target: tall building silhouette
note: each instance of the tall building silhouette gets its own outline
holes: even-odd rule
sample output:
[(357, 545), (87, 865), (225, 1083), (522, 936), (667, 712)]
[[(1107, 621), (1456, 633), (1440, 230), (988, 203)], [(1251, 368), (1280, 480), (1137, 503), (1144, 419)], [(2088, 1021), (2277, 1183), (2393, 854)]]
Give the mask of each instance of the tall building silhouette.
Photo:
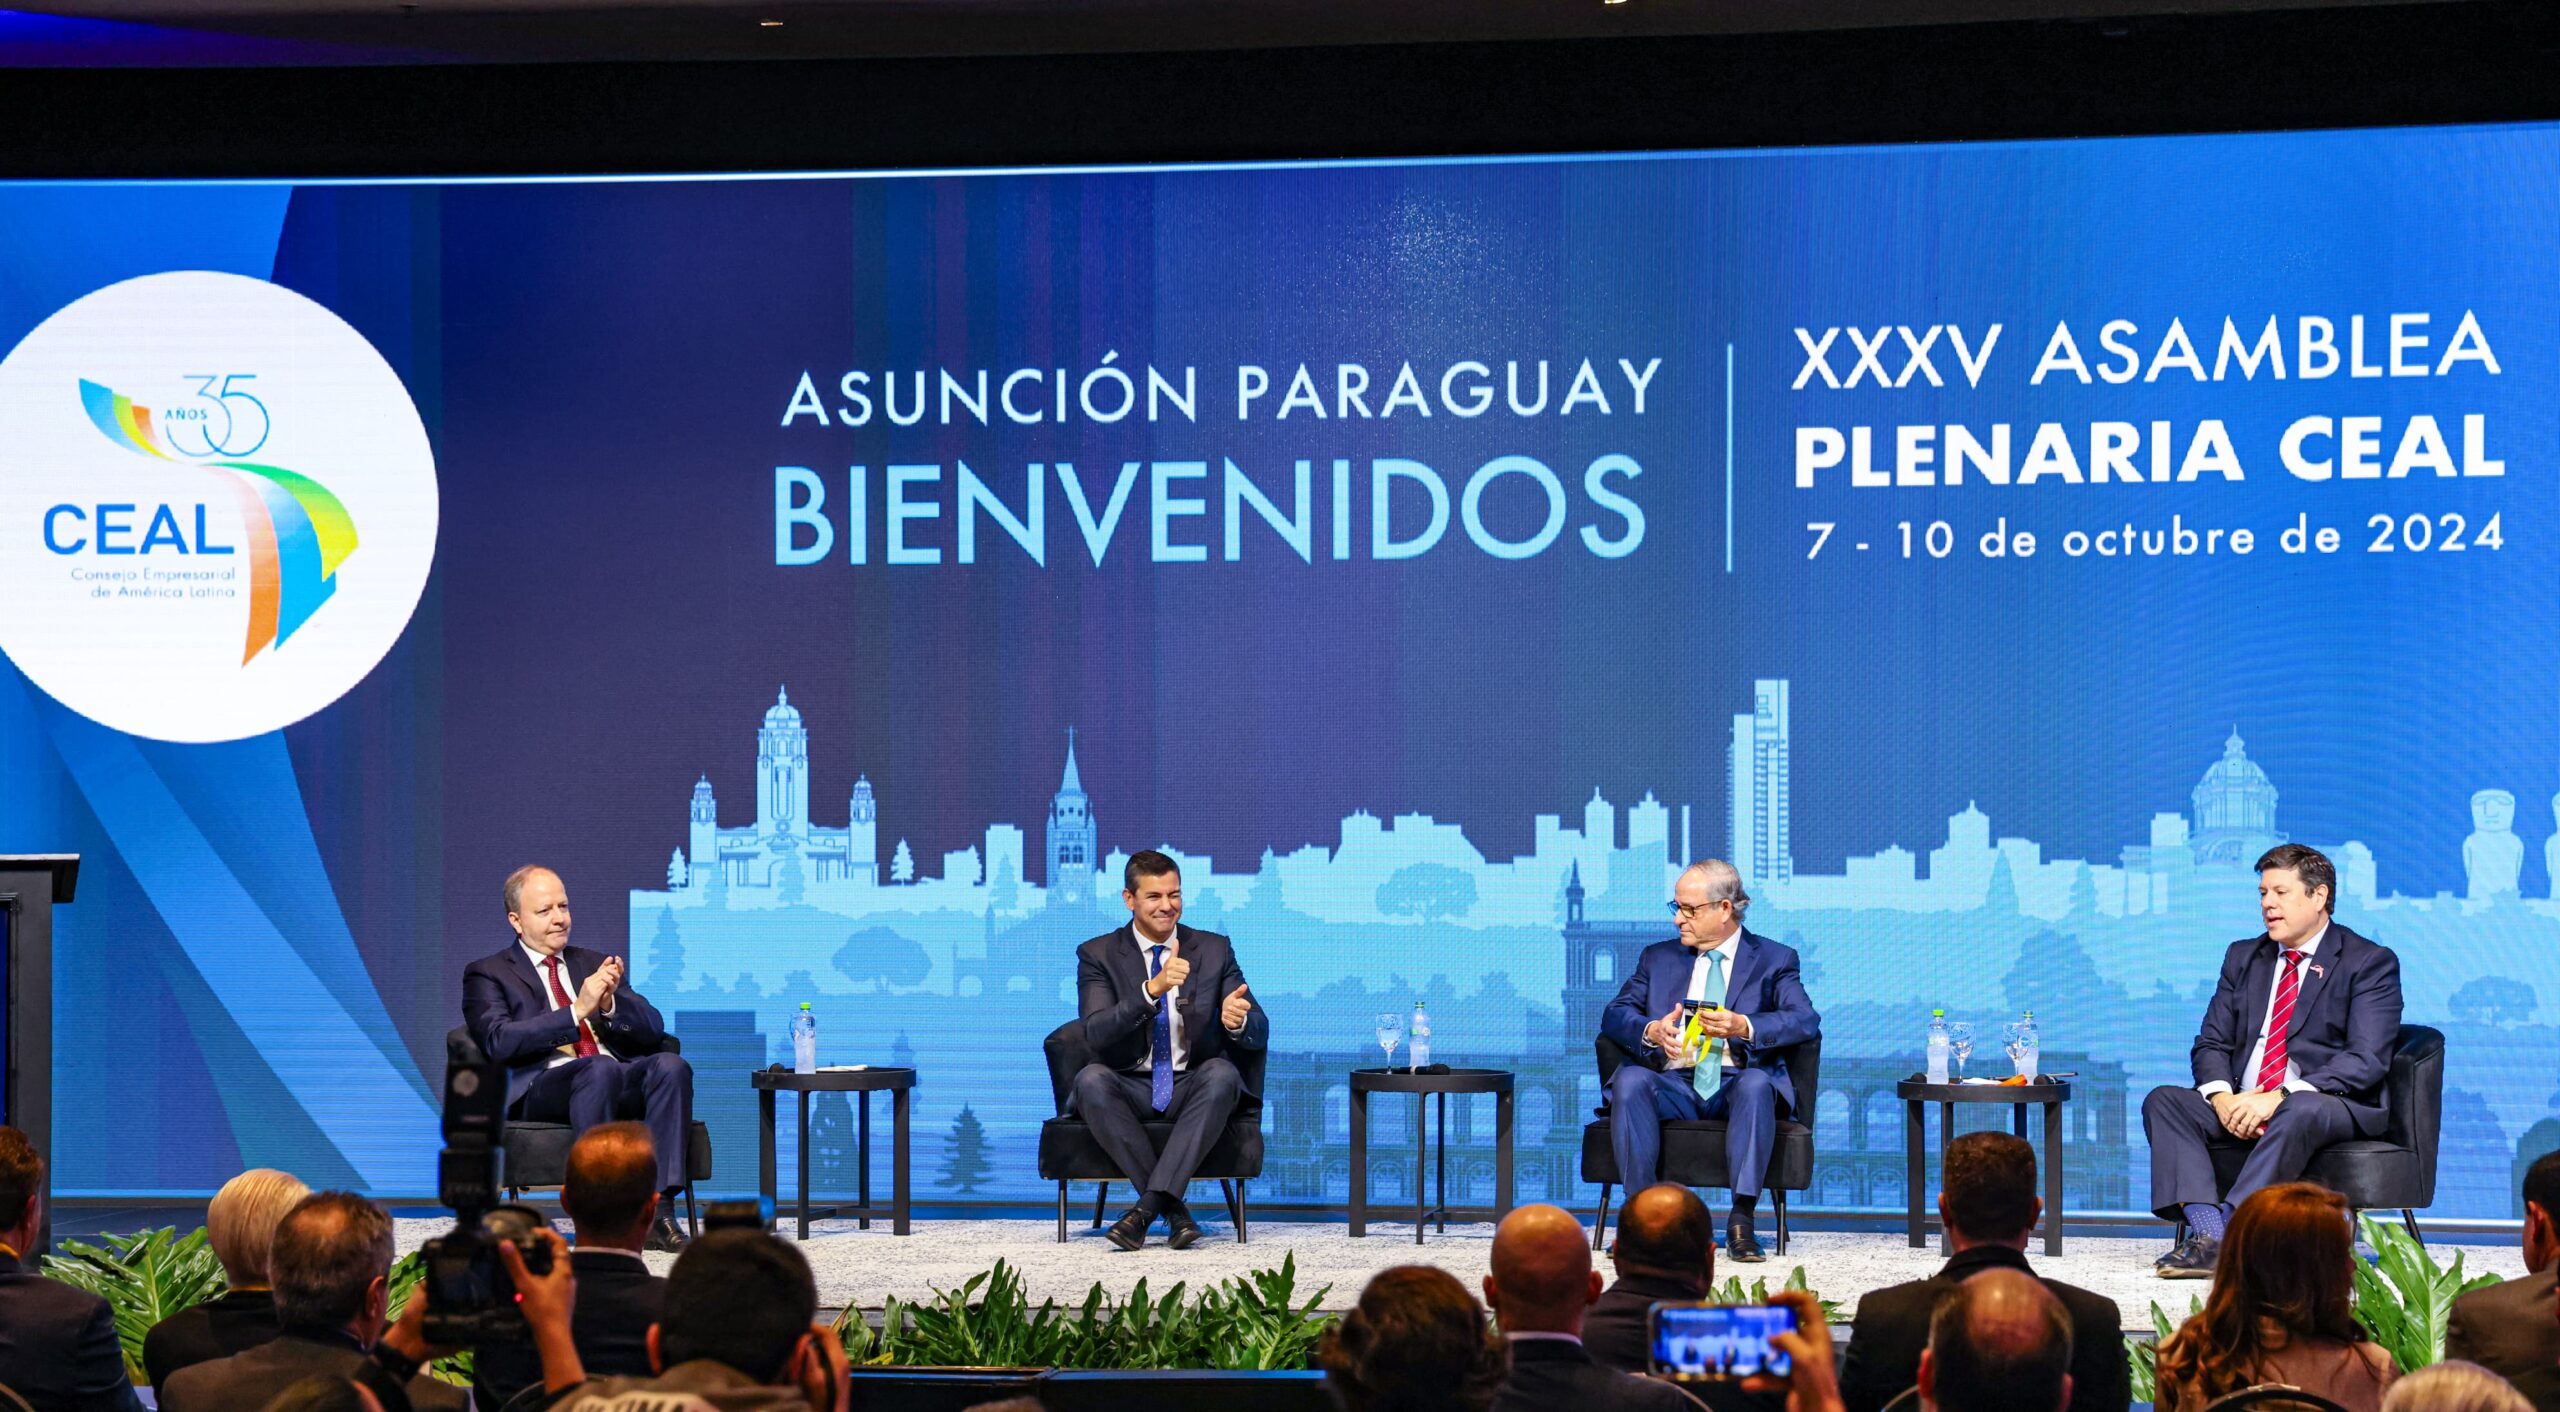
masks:
[(1088, 798), (1082, 786), (1074, 750), (1074, 728), (1070, 726), (1063, 778), (1049, 810), (1046, 828), (1047, 862), (1045, 877), (1050, 905), (1072, 904), (1080, 907), (1092, 903), (1097, 842), (1097, 828)]
[(1753, 712), (1735, 715), (1729, 760), (1730, 808), (1730, 860), (1748, 885), (1783, 884), (1793, 879), (1790, 831), (1790, 758), (1789, 683), (1783, 679), (1755, 681)]

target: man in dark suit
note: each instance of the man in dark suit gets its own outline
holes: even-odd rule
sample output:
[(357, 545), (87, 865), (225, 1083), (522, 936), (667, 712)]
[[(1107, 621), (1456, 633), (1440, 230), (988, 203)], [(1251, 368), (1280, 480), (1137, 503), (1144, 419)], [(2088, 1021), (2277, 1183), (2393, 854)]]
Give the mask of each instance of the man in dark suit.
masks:
[(1747, 1263), (1766, 1259), (1754, 1231), (1754, 1214), (1775, 1142), (1776, 1122), (1796, 1101), (1785, 1050), (1819, 1033), (1820, 1018), (1801, 985), (1798, 957), (1792, 949), (1747, 931), (1742, 921), (1750, 900), (1731, 864), (1713, 859), (1687, 867), (1676, 882), (1672, 905), (1679, 936), (1647, 947), (1602, 1018), (1603, 1033), (1635, 1058), (1617, 1069), (1610, 1085), (1610, 1134), (1621, 1182), (1631, 1192), (1653, 1185), (1657, 1179), (1663, 1122), (1723, 1118), (1733, 1201), (1725, 1236), (1729, 1257)]
[[(380, 1206), (348, 1192), (320, 1192), (304, 1199), (278, 1224), (268, 1259), (281, 1331), (276, 1339), (232, 1356), (176, 1370), (168, 1378), (160, 1404), (164, 1412), (233, 1412), (261, 1407), (291, 1384), (311, 1375), (362, 1377), (390, 1322), (388, 1285), (394, 1247), (392, 1220)], [(464, 1390), (418, 1373), (407, 1381), (407, 1397), (418, 1412), (467, 1412), (470, 1402)]]
[(1630, 1194), (1622, 1209), (1610, 1256), (1618, 1277), (1585, 1314), (1582, 1331), (1583, 1346), (1600, 1365), (1640, 1373), (1650, 1368), (1649, 1310), (1656, 1301), (1693, 1301), (1706, 1298), (1714, 1279), (1714, 1235), (1711, 1215), (1700, 1197), (1684, 1186), (1664, 1182)]
[(2445, 1356), (2481, 1365), (2512, 1380), (2530, 1371), (2560, 1366), (2560, 1301), (2555, 1301), (2555, 1273), (2560, 1271), (2560, 1151), (2543, 1154), (2529, 1168), (2522, 1187), (2525, 1211), (2522, 1250), (2529, 1274), (2462, 1295), (2453, 1302), (2447, 1328)]
[[(571, 913), (560, 878), (547, 868), (528, 866), (511, 873), (503, 888), (507, 917), (517, 939), (498, 953), (469, 964), (464, 975), (464, 1018), (474, 1038), (491, 1060), (509, 1067), (510, 1114), (534, 1122), (567, 1123), (576, 1134), (621, 1117), (645, 1122), (656, 1153), (658, 1190), (672, 1194), (684, 1188), (692, 1098), (692, 1071), (680, 1054), (660, 1051), (667, 1037), (662, 1017), (647, 1000), (627, 985), (623, 959), (568, 945)], [(684, 1241), (669, 1206), (662, 1209), (649, 1238), (649, 1248), (673, 1250)]]
[[(1157, 1216), (1165, 1218), (1170, 1248), (1187, 1249), (1201, 1234), (1182, 1198), (1187, 1185), (1244, 1095), (1241, 1075), (1225, 1050), (1264, 1050), (1268, 1040), (1268, 1016), (1250, 998), (1228, 937), (1181, 926), (1182, 895), (1177, 864), (1161, 851), (1134, 854), (1124, 868), (1124, 902), (1132, 913), (1130, 925), (1083, 943), (1078, 949), (1078, 983), (1085, 1044), (1095, 1059), (1075, 1077), (1070, 1104), (1140, 1195), (1106, 1234), (1119, 1250), (1138, 1250)], [(1151, 1118), (1174, 1126), (1161, 1152), (1153, 1147), (1142, 1125)]]
[(142, 1405), (127, 1375), (110, 1305), (99, 1297), (40, 1274), (33, 1252), (43, 1226), (44, 1160), (16, 1127), (0, 1127), (0, 1381), (40, 1412), (138, 1412)]
[[(2069, 1314), (2046, 1284), (2024, 1271), (1992, 1267), (1961, 1282), (1941, 1301), (1931, 1318), (1929, 1342), (1919, 1365), (1917, 1387), (1924, 1412), (1976, 1412), (1980, 1409), (2000, 1409), (2004, 1412), (2062, 1412), (2075, 1398), (2071, 1373), (2076, 1341)], [(2121, 1334), (2110, 1326), (2105, 1342), (2108, 1354), (2122, 1363)]]
[[(1956, 1138), (1945, 1154), (1939, 1206), (1953, 1255), (1933, 1277), (1868, 1293), (1860, 1299), (1853, 1332), (1839, 1367), (1840, 1390), (1847, 1412), (1876, 1412), (1915, 1383), (1935, 1311), (1966, 1280), (1988, 1269), (2033, 1273), (2024, 1252), (2042, 1211), (2034, 1152), (2025, 1140), (2003, 1133), (1977, 1131)], [(2129, 1376), (2120, 1336), (2122, 1314), (2112, 1299), (2048, 1278), (2042, 1282), (2064, 1306), (2072, 1331), (2070, 1412), (2122, 1412), (2129, 1400)]]
[[(649, 1271), (640, 1254), (661, 1199), (654, 1184), (657, 1168), (650, 1136), (640, 1123), (616, 1122), (593, 1128), (576, 1140), (569, 1154), (560, 1203), (574, 1223), (577, 1241), (571, 1260), (576, 1292), (571, 1339), (589, 1376), (649, 1376), (652, 1372), (646, 1334), (662, 1313), (667, 1281)], [(543, 1381), (541, 1362), (531, 1342), (490, 1344), (476, 1351), (474, 1369), (482, 1408), (495, 1410), (530, 1385)]]
[(1512, 1370), (1494, 1405), (1494, 1412), (1547, 1412), (1564, 1407), (1579, 1412), (1695, 1412), (1695, 1403), (1677, 1387), (1599, 1364), (1585, 1347), (1581, 1336), (1586, 1312), (1600, 1295), (1601, 1282), (1578, 1218), (1552, 1205), (1530, 1205), (1511, 1212), (1497, 1228), (1483, 1292), (1511, 1351)]
[[(2385, 1081), (2403, 1013), (2398, 961), (2394, 953), (2333, 921), (2337, 875), (2330, 860), (2312, 848), (2286, 843), (2268, 851), (2256, 864), (2265, 935), (2231, 944), (2190, 1056), (2195, 1087), (2165, 1086), (2148, 1094), (2142, 1111), (2152, 1162), (2151, 1197), (2157, 1215), (2187, 1221), (2189, 1236), (2155, 1263), (2163, 1278), (2211, 1278), (2229, 1211), (2261, 1188), (2301, 1178), (2316, 1151), (2338, 1142), (2383, 1135), (2388, 1119)], [(2208, 1149), (2221, 1142), (2247, 1143), (2251, 1150), (2229, 1191), (2219, 1191)]]

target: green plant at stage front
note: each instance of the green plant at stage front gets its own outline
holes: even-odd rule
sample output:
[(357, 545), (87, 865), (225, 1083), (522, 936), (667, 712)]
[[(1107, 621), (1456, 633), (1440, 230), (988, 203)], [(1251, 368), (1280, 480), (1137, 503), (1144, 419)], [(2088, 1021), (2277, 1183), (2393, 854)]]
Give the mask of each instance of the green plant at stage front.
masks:
[[(2129, 1366), (2131, 1402), (2148, 1404), (2156, 1401), (2156, 1359), (2158, 1346), (2175, 1332), (2178, 1324), (2155, 1300), (2150, 1307), (2154, 1334), (2152, 1338), (2146, 1339), (2127, 1334), (2124, 1339)], [(2201, 1314), (2203, 1307), (2202, 1300), (2191, 1295), (2189, 1315)]]
[(1124, 1300), (1113, 1301), (1096, 1281), (1077, 1305), (1061, 1307), (1053, 1298), (1032, 1306), (1021, 1272), (1004, 1262), (922, 1302), (888, 1299), (876, 1330), (850, 1307), (835, 1326), (852, 1362), (875, 1366), (1285, 1369), (1306, 1368), (1323, 1331), (1334, 1321), (1315, 1312), (1329, 1285), (1298, 1303), (1293, 1254), (1279, 1268), (1225, 1280), (1192, 1298), (1184, 1282), (1156, 1295), (1142, 1277)]
[[(1739, 1276), (1729, 1276), (1720, 1287), (1711, 1290), (1707, 1297), (1714, 1302), (1726, 1304), (1764, 1304), (1768, 1302), (1770, 1291), (1765, 1276), (1757, 1279), (1746, 1289)], [(1805, 1268), (1798, 1264), (1789, 1274), (1780, 1289), (1812, 1293)], [(1831, 1324), (1840, 1322), (1841, 1306), (1839, 1302), (1821, 1298), (1816, 1294), (1825, 1322)]]
[(138, 1385), (149, 1385), (140, 1354), (149, 1329), (163, 1319), (220, 1295), (228, 1285), (222, 1267), (210, 1248), (207, 1233), (202, 1227), (182, 1238), (170, 1227), (124, 1235), (101, 1235), (99, 1245), (67, 1239), (58, 1242), (60, 1253), (43, 1258), (42, 1273), (105, 1299), (111, 1309), (128, 1376)]
[(2402, 1374), (2442, 1360), (2451, 1305), (2459, 1295), (2501, 1281), (2494, 1273), (2464, 1279), (2462, 1257), (2457, 1251), (2449, 1267), (2439, 1266), (2414, 1235), (2365, 1214), (2359, 1218), (2365, 1242), (2374, 1251), (2374, 1260), (2355, 1262), (2356, 1317), (2372, 1339), (2390, 1352)]

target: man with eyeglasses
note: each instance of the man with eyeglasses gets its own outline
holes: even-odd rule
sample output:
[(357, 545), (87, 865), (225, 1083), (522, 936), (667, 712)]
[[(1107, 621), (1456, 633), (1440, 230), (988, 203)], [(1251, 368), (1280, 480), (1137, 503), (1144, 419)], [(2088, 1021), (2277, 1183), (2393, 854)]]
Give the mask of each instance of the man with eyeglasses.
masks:
[(1735, 869), (1727, 862), (1708, 859), (1681, 872), (1670, 904), (1679, 935), (1647, 947), (1601, 1020), (1603, 1033), (1633, 1057), (1611, 1077), (1609, 1101), (1611, 1140), (1622, 1185), (1635, 1193), (1657, 1183), (1663, 1122), (1720, 1119), (1726, 1122), (1727, 1167), (1734, 1195), (1726, 1232), (1727, 1258), (1746, 1264), (1766, 1259), (1754, 1233), (1754, 1216), (1780, 1117), (1797, 1100), (1786, 1062), (1787, 1049), (1819, 1034), (1820, 1019), (1801, 984), (1799, 960), (1793, 949), (1748, 931), (1742, 922), (1750, 900)]

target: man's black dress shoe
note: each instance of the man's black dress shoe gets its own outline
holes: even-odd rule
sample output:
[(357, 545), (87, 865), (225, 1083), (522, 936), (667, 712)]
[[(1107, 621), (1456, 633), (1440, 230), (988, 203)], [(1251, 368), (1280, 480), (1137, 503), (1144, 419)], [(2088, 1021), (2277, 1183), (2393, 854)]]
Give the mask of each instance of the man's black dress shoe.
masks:
[(1108, 1241), (1121, 1251), (1137, 1251), (1143, 1247), (1147, 1231), (1152, 1223), (1152, 1217), (1143, 1210), (1132, 1208), (1116, 1220), (1105, 1233)]
[(1201, 1238), (1201, 1229), (1186, 1208), (1179, 1203), (1163, 1212), (1168, 1227), (1167, 1246), (1175, 1250), (1187, 1249)]
[(2156, 1272), (2161, 1278), (2178, 1279), (2210, 1279), (2214, 1275), (2219, 1253), (2219, 1241), (2191, 1232), (2174, 1249), (2154, 1263)]
[(1729, 1216), (1726, 1240), (1727, 1258), (1738, 1263), (1761, 1263), (1767, 1258), (1755, 1235), (1752, 1218), (1747, 1214), (1735, 1213)]
[(646, 1249), (651, 1251), (672, 1252), (681, 1250), (689, 1239), (681, 1228), (671, 1216), (661, 1215), (656, 1220), (644, 1244)]

